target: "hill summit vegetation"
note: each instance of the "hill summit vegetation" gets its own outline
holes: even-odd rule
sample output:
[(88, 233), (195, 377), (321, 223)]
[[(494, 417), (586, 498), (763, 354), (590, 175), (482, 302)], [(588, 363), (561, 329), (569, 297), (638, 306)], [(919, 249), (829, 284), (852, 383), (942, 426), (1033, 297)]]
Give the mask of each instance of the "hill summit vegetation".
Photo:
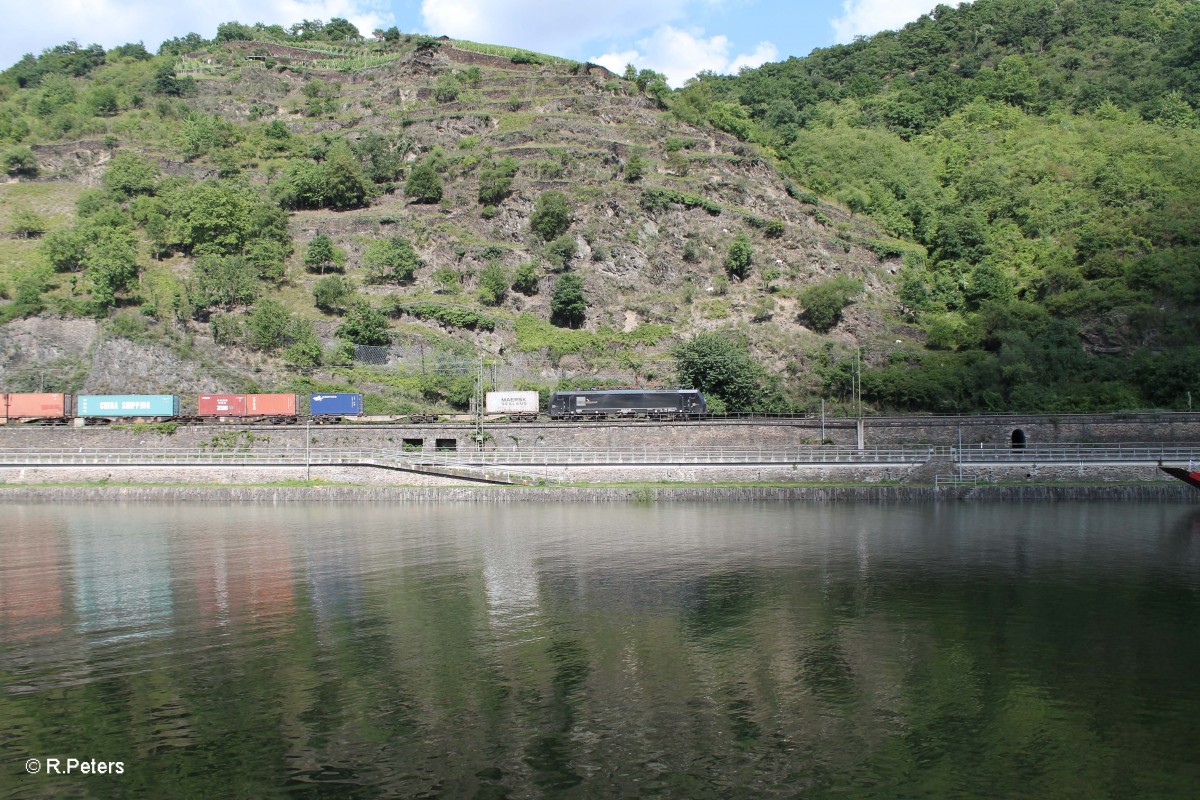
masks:
[[(1200, 348), (1194, 341), (1200, 290), (1200, 5), (1176, 0), (979, 0), (953, 8), (942, 5), (905, 28), (729, 76), (702, 74), (675, 92), (653, 71), (622, 73), (526, 51), (380, 30), (366, 37), (343, 19), (276, 25), (223, 23), (211, 41), (192, 33), (149, 52), (141, 43), (105, 50), (72, 42), (25, 58), (0, 75), (0, 228), (0, 382), (15, 390), (34, 365), (49, 369), (63, 390), (362, 389), (375, 413), (466, 406), (481, 357), (496, 389), (687, 383), (706, 388), (716, 408), (811, 411), (822, 399), (848, 407), (860, 359), (863, 398), (875, 408), (930, 411), (1070, 411), (1189, 407), (1200, 380)], [(4, 344), (74, 319), (95, 327), (74, 350)], [(108, 384), (98, 365), (117, 351), (157, 363), (136, 385)]]

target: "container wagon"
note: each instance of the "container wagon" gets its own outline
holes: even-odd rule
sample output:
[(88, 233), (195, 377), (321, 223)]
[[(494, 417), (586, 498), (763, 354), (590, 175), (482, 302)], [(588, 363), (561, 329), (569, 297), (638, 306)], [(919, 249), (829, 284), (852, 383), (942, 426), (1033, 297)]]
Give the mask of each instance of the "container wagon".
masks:
[(256, 394), (236, 395), (226, 394), (224, 395), (200, 395), (198, 399), (198, 417), (209, 420), (228, 418), (238, 422), (268, 422), (276, 424), (285, 423), (289, 424), (297, 422), (299, 405), (297, 396), (293, 394)]
[(105, 421), (109, 422), (127, 419), (136, 419), (140, 421), (167, 421), (178, 417), (180, 409), (179, 397), (174, 395), (79, 395), (76, 399), (76, 417), (84, 420)]
[(74, 414), (71, 395), (56, 393), (0, 393), (0, 424), (17, 423), (37, 423), (46, 424), (67, 422)]
[(363, 413), (363, 395), (359, 393), (337, 393), (333, 394), (310, 394), (309, 399), (309, 412), (311, 417), (318, 421), (337, 421), (344, 417), (361, 417)]
[(632, 390), (578, 391), (556, 392), (551, 396), (549, 410), (551, 419), (594, 419), (617, 418), (675, 419), (693, 419), (708, 415), (707, 405), (701, 393), (694, 389), (666, 390)]
[(503, 415), (514, 421), (526, 421), (536, 419), (540, 411), (539, 402), (539, 394), (535, 391), (505, 391), (503, 392), (487, 392), (485, 396), (485, 414), (490, 415)]

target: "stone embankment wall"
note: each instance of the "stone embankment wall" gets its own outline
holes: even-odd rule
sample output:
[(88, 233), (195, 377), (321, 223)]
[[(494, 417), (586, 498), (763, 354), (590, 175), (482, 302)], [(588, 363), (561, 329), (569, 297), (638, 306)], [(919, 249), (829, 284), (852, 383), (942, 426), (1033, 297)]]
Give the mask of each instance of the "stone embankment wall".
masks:
[[(63, 483), (256, 485), (313, 478), (331, 483), (366, 487), (481, 486), (483, 482), (367, 467), (268, 467), (199, 467), (175, 465), (158, 467), (117, 466), (0, 468), (0, 486), (27, 486)], [(556, 481), (578, 484), (660, 483), (703, 484), (741, 483), (898, 485), (915, 488), (942, 483), (958, 475), (956, 466), (945, 462), (932, 469), (925, 465), (901, 466), (823, 465), (622, 466), (618, 467), (584, 466), (528, 468), (524, 471)], [(1103, 466), (1010, 464), (1001, 466), (964, 466), (965, 483), (978, 484), (1039, 485), (1043, 484), (1072, 485), (1136, 484), (1172, 486), (1177, 482), (1152, 465), (1121, 465)]]
[[(399, 450), (407, 446), (429, 451), (445, 445), (457, 450), (475, 450), (473, 425), (390, 425), (382, 426), (316, 425), (309, 427), (298, 423), (288, 426), (180, 425), (167, 435), (154, 426), (73, 427), (0, 425), (0, 450), (153, 450), (244, 449), (303, 450), (309, 437), (315, 450)], [(563, 450), (777, 450), (821, 444), (822, 440), (844, 447), (855, 446), (859, 437), (853, 419), (797, 419), (778, 423), (646, 422), (629, 425), (602, 422), (576, 426), (558, 422), (486, 424), (484, 450), (511, 452)], [(1015, 438), (1029, 446), (1065, 444), (1161, 443), (1165, 445), (1200, 443), (1200, 413), (1129, 417), (1094, 415), (1075, 417), (1034, 416), (1016, 417), (916, 417), (864, 420), (864, 445), (872, 448), (923, 444), (947, 446), (961, 445), (1011, 448)]]
[(384, 502), (407, 503), (439, 502), (544, 503), (579, 502), (599, 503), (800, 501), (807, 502), (886, 502), (1096, 500), (1199, 502), (1194, 490), (1181, 484), (1174, 486), (1040, 486), (949, 488), (887, 486), (771, 487), (719, 488), (715, 487), (634, 489), (606, 488), (383, 487), (185, 487), (22, 487), (0, 488), (0, 503), (73, 503), (96, 502), (147, 503), (218, 503), (245, 502), (265, 504), (332, 502)]
[[(444, 445), (459, 450), (476, 449), (474, 425), (465, 424), (349, 426), (296, 424), (247, 428), (234, 425), (180, 425), (168, 436), (145, 426), (86, 427), (0, 426), (0, 449), (74, 450), (107, 448), (118, 449), (264, 448), (294, 450), (304, 448), (309, 437), (313, 447), (328, 449), (399, 450), (407, 444), (428, 451)], [(855, 420), (805, 418), (775, 423), (666, 422), (629, 424), (595, 423), (580, 424), (540, 423), (486, 424), (484, 450), (521, 451), (549, 449), (667, 450), (726, 449), (780, 449), (817, 445), (824, 440), (846, 448), (857, 444)], [(1200, 413), (1122, 418), (1118, 416), (926, 417), (865, 419), (864, 444), (868, 447), (926, 444), (953, 446), (961, 439), (963, 446), (1010, 447), (1017, 438), (1029, 447), (1069, 443), (1200, 443)]]

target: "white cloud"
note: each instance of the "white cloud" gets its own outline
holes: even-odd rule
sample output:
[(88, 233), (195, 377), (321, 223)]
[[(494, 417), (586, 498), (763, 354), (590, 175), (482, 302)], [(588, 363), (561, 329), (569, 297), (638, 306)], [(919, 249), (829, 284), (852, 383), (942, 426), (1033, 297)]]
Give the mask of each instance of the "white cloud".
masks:
[(884, 30), (897, 30), (906, 24), (914, 21), (922, 15), (931, 11), (936, 4), (936, 0), (842, 0), (843, 14), (831, 21), (837, 41), (841, 43), (851, 42), (856, 36), (868, 36)]
[(666, 75), (670, 86), (678, 87), (699, 72), (707, 70), (722, 74), (735, 72), (744, 67), (755, 67), (777, 58), (777, 50), (771, 42), (760, 42), (752, 52), (730, 56), (731, 44), (727, 36), (720, 35), (704, 38), (701, 32), (691, 32), (664, 25), (658, 28), (648, 37), (637, 41), (638, 49), (607, 53), (590, 59), (618, 73), (631, 63), (640, 68), (648, 68)]
[(27, 52), (40, 53), (43, 49), (74, 39), (82, 45), (98, 43), (108, 48), (131, 41), (142, 41), (152, 53), (163, 40), (195, 32), (209, 39), (215, 34), (217, 25), (229, 21), (288, 25), (306, 19), (347, 18), (366, 36), (376, 27), (392, 25), (393, 19), (387, 0), (174, 0), (168, 3), (157, 0), (44, 0), (38, 3), (13, 4), (5, 13), (5, 25), (0, 28), (0, 68), (9, 66)]
[(610, 0), (602, 3), (585, 3), (568, 0), (422, 0), (421, 11), (426, 31), (433, 35), (443, 35), (475, 41), (526, 48), (557, 55), (574, 55), (590, 41), (623, 39), (639, 31), (683, 17), (694, 0)]

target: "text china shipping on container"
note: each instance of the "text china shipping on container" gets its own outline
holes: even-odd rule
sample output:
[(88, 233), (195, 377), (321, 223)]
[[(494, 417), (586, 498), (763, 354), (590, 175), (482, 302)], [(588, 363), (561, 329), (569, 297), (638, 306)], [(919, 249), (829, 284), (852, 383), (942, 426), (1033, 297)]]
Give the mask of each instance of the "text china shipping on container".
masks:
[(171, 417), (178, 416), (179, 404), (177, 396), (171, 395), (80, 395), (77, 399), (78, 417)]

